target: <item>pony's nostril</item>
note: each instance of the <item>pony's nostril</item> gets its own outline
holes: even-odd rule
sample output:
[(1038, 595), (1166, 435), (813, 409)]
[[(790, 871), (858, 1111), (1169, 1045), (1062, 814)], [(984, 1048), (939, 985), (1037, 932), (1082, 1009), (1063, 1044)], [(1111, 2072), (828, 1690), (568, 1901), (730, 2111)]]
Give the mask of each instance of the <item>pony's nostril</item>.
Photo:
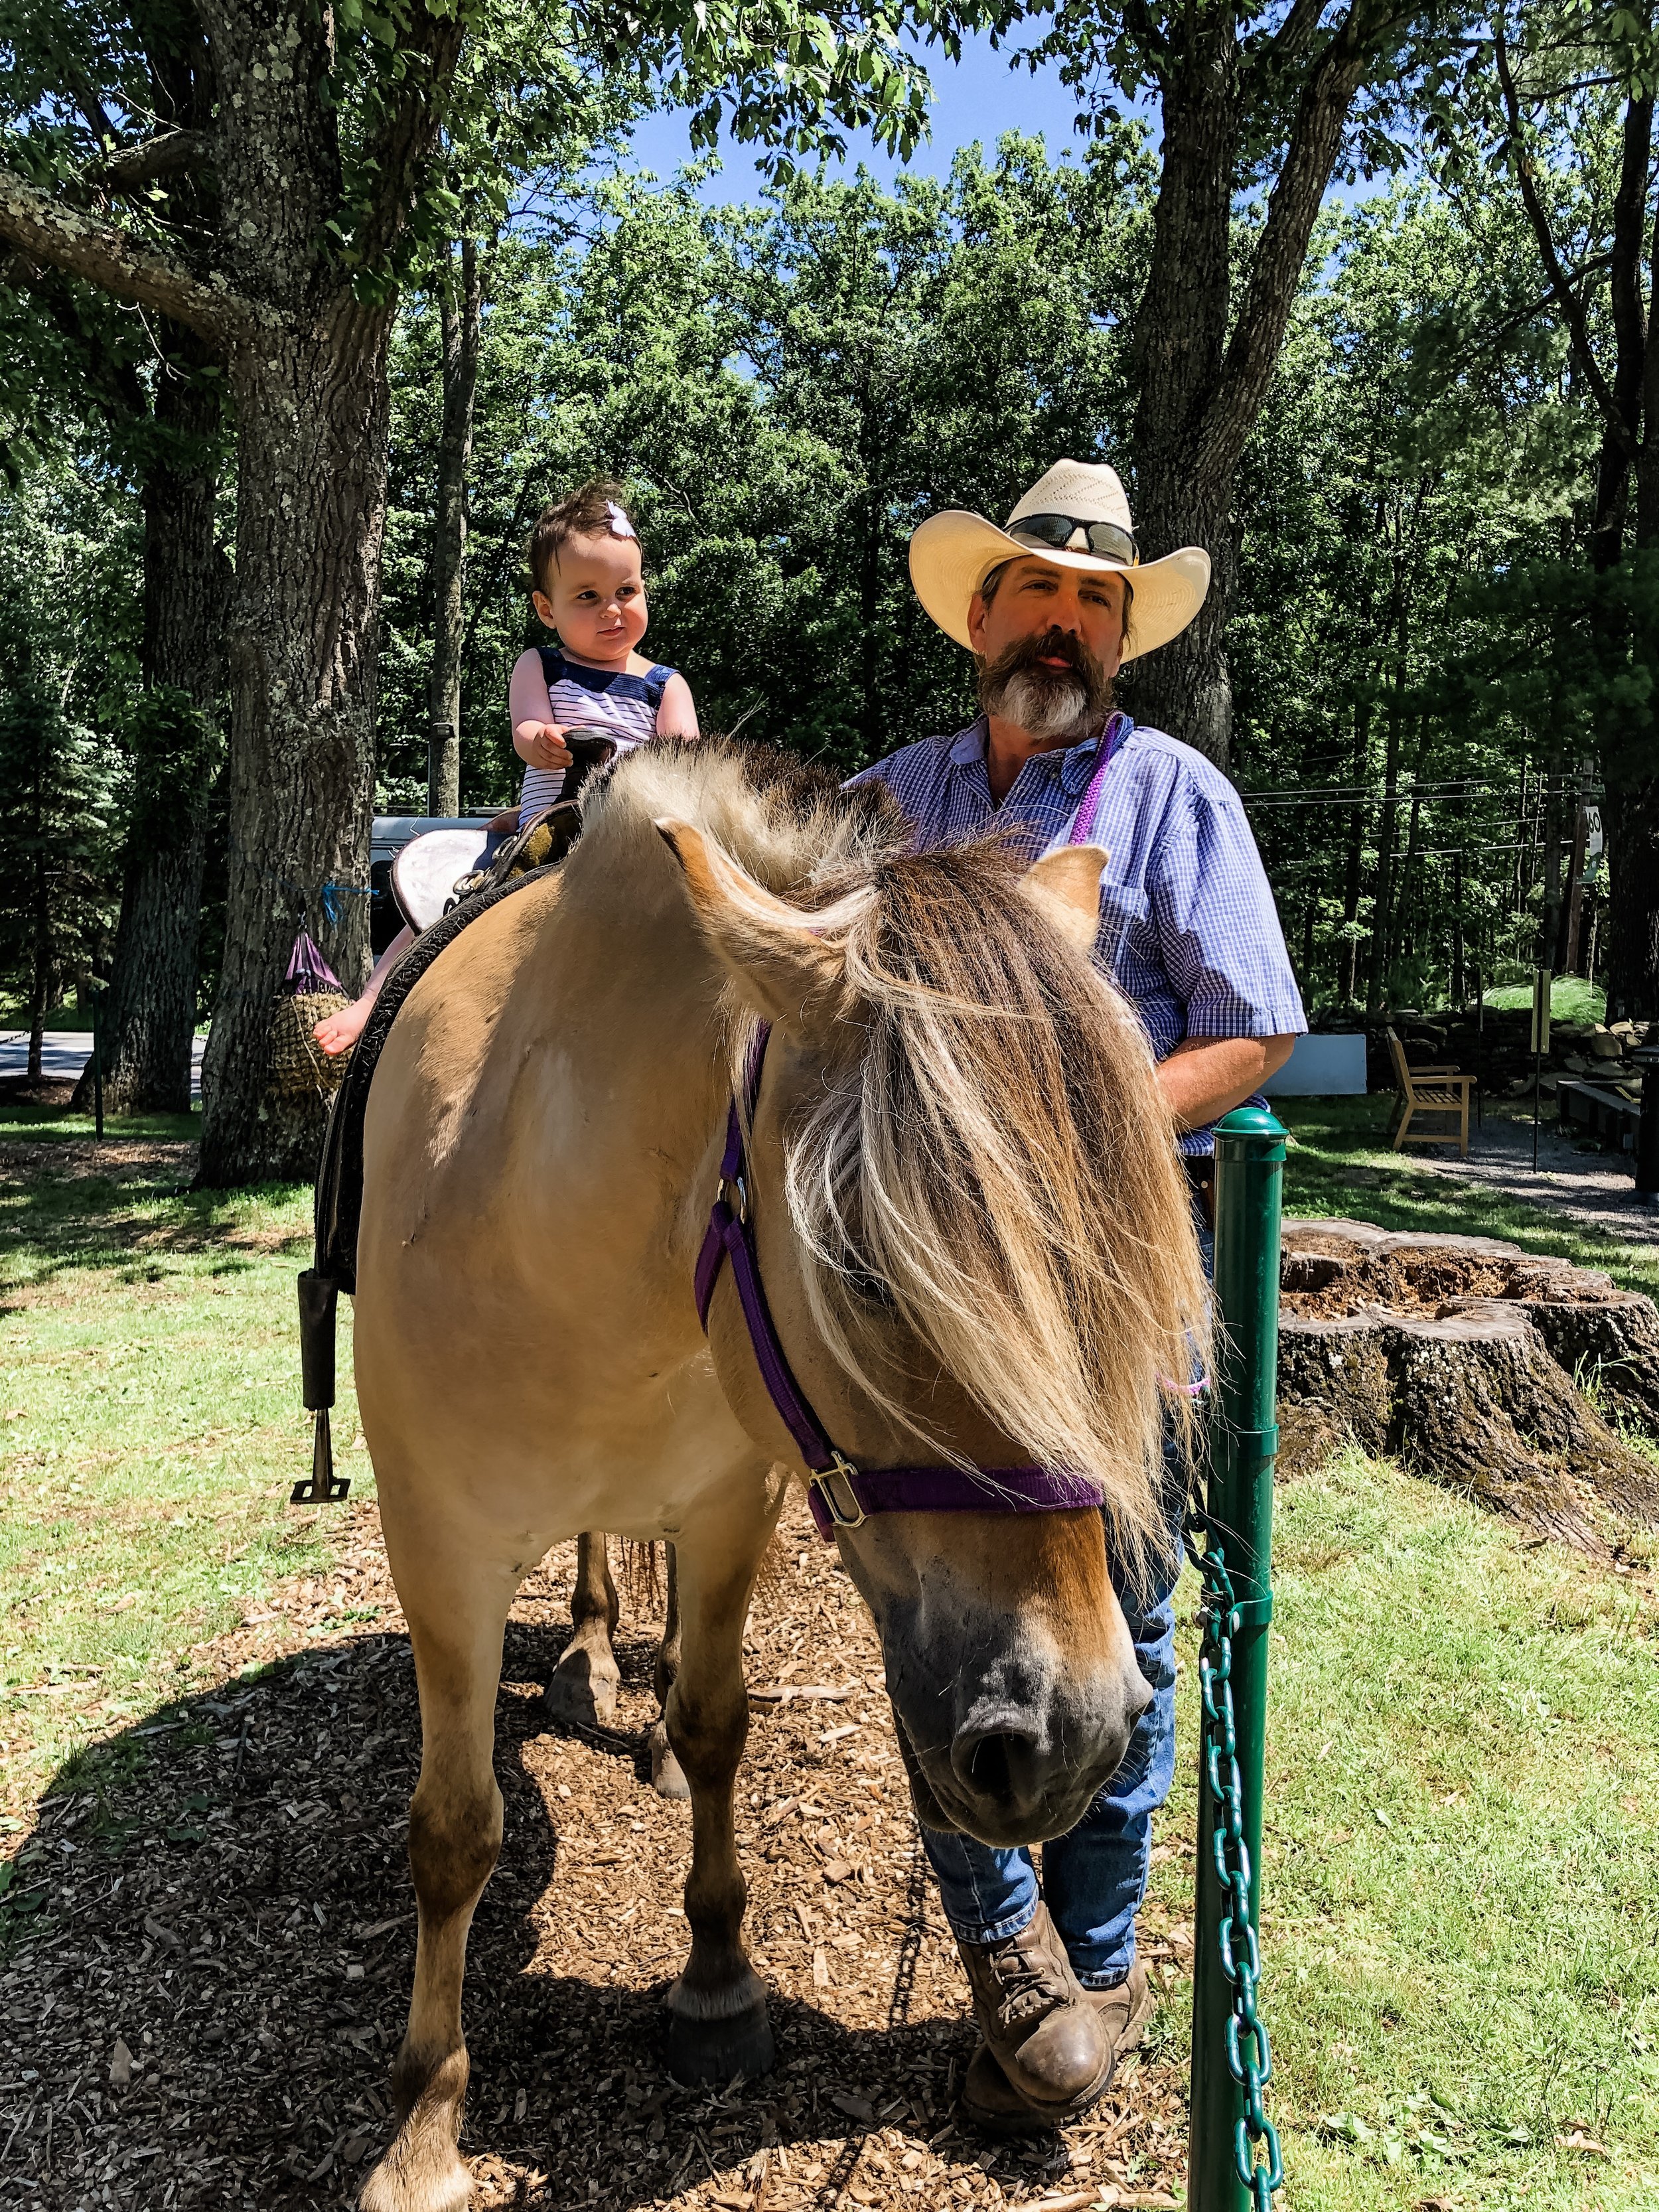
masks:
[(988, 1802), (1007, 1805), (1023, 1799), (1028, 1791), (1034, 1746), (1030, 1738), (1014, 1732), (993, 1730), (976, 1735), (966, 1733), (957, 1741), (955, 1762), (958, 1773), (975, 1795)]
[(969, 1777), (978, 1792), (998, 1800), (1007, 1796), (1011, 1781), (1008, 1739), (1000, 1734), (985, 1736), (975, 1747), (969, 1764)]

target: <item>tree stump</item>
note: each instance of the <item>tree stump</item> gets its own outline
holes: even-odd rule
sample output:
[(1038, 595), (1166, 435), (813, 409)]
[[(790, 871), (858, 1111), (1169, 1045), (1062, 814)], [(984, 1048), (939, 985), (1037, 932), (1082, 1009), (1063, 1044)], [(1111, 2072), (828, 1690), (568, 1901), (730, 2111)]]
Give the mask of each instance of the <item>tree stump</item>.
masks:
[(1579, 1384), (1590, 1385), (1605, 1412), (1647, 1434), (1659, 1434), (1659, 1312), (1648, 1298), (1620, 1291), (1606, 1274), (1534, 1256), (1492, 1238), (1390, 1234), (1364, 1222), (1287, 1221), (1284, 1231), (1279, 1414), (1287, 1472), (1312, 1462), (1344, 1440), (1400, 1458), (1413, 1472), (1452, 1487), (1538, 1532), (1602, 1554), (1623, 1548), (1636, 1531), (1659, 1528), (1659, 1468), (1621, 1437)]

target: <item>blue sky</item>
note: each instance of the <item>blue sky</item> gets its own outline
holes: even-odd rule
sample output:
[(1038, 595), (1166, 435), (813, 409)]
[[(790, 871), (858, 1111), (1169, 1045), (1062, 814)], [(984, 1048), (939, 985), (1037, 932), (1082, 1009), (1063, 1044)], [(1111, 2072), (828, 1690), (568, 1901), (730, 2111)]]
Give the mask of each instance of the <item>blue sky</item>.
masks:
[[(937, 49), (927, 57), (933, 88), (930, 138), (920, 147), (908, 167), (911, 173), (945, 175), (957, 149), (978, 139), (990, 150), (1001, 133), (1012, 130), (1044, 136), (1051, 157), (1082, 147), (1071, 125), (1077, 110), (1073, 97), (1051, 69), (1034, 77), (1024, 68), (1012, 70), (1006, 50), (994, 52), (982, 35), (964, 43), (962, 64), (956, 67)], [(634, 161), (666, 179), (692, 157), (684, 112), (649, 117), (634, 136)], [(728, 202), (756, 199), (763, 187), (750, 149), (728, 144), (722, 149), (722, 170), (705, 190), (708, 199)], [(866, 138), (849, 140), (848, 163), (830, 172), (850, 174), (860, 161), (886, 184), (900, 173), (900, 165)]]

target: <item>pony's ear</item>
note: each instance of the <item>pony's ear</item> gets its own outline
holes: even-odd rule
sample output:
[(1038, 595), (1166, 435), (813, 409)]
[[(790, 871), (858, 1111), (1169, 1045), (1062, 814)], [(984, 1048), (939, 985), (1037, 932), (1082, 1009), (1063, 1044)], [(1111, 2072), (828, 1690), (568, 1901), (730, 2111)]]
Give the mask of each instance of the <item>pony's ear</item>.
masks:
[(1100, 846), (1086, 843), (1057, 848), (1037, 860), (1024, 874), (1020, 887), (1060, 934), (1083, 951), (1091, 951), (1099, 928), (1099, 883), (1109, 855)]
[(830, 917), (797, 908), (768, 891), (698, 827), (671, 817), (653, 823), (679, 865), (687, 893), (708, 939), (754, 1010), (773, 1022), (810, 1016), (839, 988), (845, 972), (844, 955), (824, 933)]

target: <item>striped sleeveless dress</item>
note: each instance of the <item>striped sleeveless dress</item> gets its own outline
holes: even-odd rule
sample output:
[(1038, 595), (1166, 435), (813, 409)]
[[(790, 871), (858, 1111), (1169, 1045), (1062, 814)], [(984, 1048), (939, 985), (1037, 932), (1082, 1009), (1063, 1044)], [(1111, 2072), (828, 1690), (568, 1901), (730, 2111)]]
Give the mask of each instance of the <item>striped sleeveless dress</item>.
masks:
[[(620, 752), (635, 748), (655, 736), (657, 716), (667, 684), (676, 672), (666, 665), (654, 665), (643, 676), (601, 671), (567, 660), (556, 647), (538, 647), (552, 720), (565, 728), (586, 728), (613, 738)], [(564, 770), (526, 768), (520, 792), (520, 820), (521, 824), (558, 799), (563, 785)]]

